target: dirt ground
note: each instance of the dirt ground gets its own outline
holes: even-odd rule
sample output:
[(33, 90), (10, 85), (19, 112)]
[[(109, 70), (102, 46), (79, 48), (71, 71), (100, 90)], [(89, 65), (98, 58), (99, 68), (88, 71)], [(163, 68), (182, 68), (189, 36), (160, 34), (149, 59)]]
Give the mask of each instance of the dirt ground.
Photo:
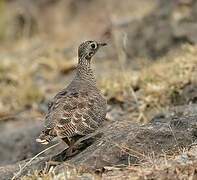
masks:
[[(125, 0), (124, 3), (117, 0), (59, 0), (55, 1), (51, 0), (36, 1), (26, 0), (0, 0), (0, 116), (0, 179), (91, 179), (197, 179), (197, 156), (196, 152), (197, 132), (197, 58), (196, 32), (197, 2), (192, 0), (156, 0)], [(98, 53), (93, 60), (93, 66), (97, 80), (97, 84), (108, 101), (108, 110), (105, 126), (99, 130), (99, 134), (88, 141), (83, 140), (84, 144), (76, 156), (69, 158), (63, 155), (57, 159), (56, 155), (67, 147), (58, 139), (46, 146), (38, 144), (35, 140), (43, 127), (43, 119), (47, 109), (47, 104), (56, 93), (70, 82), (74, 75), (77, 64), (77, 47), (82, 41), (90, 39), (107, 42), (108, 46)], [(47, 163), (55, 159), (55, 164), (49, 166)], [(37, 157), (37, 154), (48, 148), (48, 149)], [(59, 144), (50, 149), (55, 143)]]

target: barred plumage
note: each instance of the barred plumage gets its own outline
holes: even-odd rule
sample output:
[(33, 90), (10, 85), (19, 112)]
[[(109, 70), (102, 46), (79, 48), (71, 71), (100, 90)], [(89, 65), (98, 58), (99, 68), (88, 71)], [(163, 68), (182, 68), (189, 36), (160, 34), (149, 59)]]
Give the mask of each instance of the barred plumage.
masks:
[(75, 77), (68, 87), (59, 92), (52, 100), (49, 104), (48, 108), (48, 112), (45, 118), (45, 128), (37, 140), (39, 142), (43, 144), (47, 144), (49, 142), (55, 137), (59, 137), (63, 139), (67, 138), (67, 140), (65, 141), (72, 140), (73, 136), (80, 135), (84, 136), (95, 131), (102, 123), (105, 118), (106, 114), (107, 105), (105, 100), (96, 86), (96, 81), (92, 70), (90, 65), (91, 59), (100, 47), (106, 45), (105, 43), (99, 43), (95, 41), (86, 41), (79, 46), (78, 51), (78, 58), (79, 58), (76, 76)]

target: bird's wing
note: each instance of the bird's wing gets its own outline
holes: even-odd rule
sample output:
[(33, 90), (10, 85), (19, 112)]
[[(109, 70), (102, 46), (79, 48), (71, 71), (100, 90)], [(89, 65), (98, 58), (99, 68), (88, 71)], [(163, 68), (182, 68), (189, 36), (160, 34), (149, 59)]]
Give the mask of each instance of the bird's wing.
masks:
[(48, 104), (48, 111), (45, 117), (45, 130), (46, 128), (49, 132), (49, 130), (54, 128), (56, 123), (57, 115), (58, 117), (58, 112), (61, 107), (61, 103), (62, 99), (66, 97), (68, 92), (66, 91), (68, 90), (64, 89), (58, 93), (57, 94)]
[(53, 129), (59, 137), (71, 137), (77, 134), (81, 135), (85, 135), (92, 132), (96, 129), (98, 128), (99, 124), (96, 120), (97, 120), (96, 114), (94, 111), (95, 103), (97, 103), (98, 102), (94, 100), (98, 98), (90, 92), (89, 93), (85, 91), (76, 91), (66, 92), (61, 91), (59, 95), (57, 94), (53, 101), (51, 105), (49, 103), (49, 116), (48, 118), (56, 119), (57, 120), (53, 123), (48, 123), (48, 129)]

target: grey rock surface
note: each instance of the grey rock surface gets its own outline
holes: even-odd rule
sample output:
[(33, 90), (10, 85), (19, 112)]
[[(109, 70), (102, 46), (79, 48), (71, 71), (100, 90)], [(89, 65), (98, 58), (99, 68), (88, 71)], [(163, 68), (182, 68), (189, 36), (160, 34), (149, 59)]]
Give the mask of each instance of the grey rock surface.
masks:
[[(70, 158), (65, 158), (64, 162), (78, 166), (84, 166), (94, 170), (102, 168), (106, 166), (124, 166), (130, 164), (134, 164), (146, 161), (149, 156), (153, 155), (157, 157), (163, 156), (165, 154), (172, 154), (180, 150), (185, 147), (190, 147), (197, 139), (197, 105), (189, 105), (185, 106), (175, 107), (162, 116), (156, 116), (150, 123), (143, 125), (134, 124), (128, 119), (117, 121), (110, 123), (101, 129), (102, 135), (101, 137), (95, 139), (92, 144), (86, 147), (76, 155)], [(41, 158), (37, 158), (28, 165), (20, 175), (23, 175), (34, 170), (42, 170), (54, 154), (48, 154)], [(23, 166), (28, 160), (15, 163), (11, 165), (0, 167), (0, 176), (3, 177), (10, 178), (15, 172), (19, 171), (19, 164)], [(29, 139), (33, 139), (34, 138), (33, 134), (40, 131), (34, 128), (34, 133), (28, 133)], [(60, 170), (64, 167), (64, 163), (61, 162), (56, 168)], [(29, 126), (33, 128), (35, 126)], [(29, 132), (33, 132), (30, 129)]]

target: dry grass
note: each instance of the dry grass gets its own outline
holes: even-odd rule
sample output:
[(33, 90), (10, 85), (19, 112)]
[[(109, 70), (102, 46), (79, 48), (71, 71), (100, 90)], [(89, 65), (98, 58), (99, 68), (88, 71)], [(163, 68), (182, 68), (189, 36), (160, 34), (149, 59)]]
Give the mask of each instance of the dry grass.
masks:
[[(65, 10), (64, 2), (54, 7), (53, 11), (40, 11), (35, 19), (37, 24), (42, 24), (40, 35), (41, 39), (34, 37), (31, 39), (27, 39), (25, 34), (20, 35), (23, 39), (20, 41), (11, 42), (11, 47), (0, 46), (0, 49), (9, 49), (0, 55), (0, 118), (14, 113), (29, 107), (37, 111), (42, 102), (49, 99), (60, 89), (65, 86), (69, 73), (76, 65), (77, 61), (70, 57), (65, 57), (61, 51), (67, 46), (70, 48), (74, 44), (89, 37), (99, 39), (110, 27), (110, 23), (115, 24), (120, 24), (125, 21), (143, 18), (154, 6), (154, 1), (139, 1), (132, 2), (129, 0), (119, 6), (119, 1), (108, 2), (103, 0), (98, 2), (98, 6), (92, 7), (91, 3), (87, 6), (88, 11), (81, 10), (76, 8), (76, 16), (71, 20), (65, 22), (66, 16), (69, 20), (73, 14)], [(101, 75), (98, 79), (98, 84), (102, 91), (108, 99), (115, 99), (122, 103), (135, 102), (138, 108), (128, 113), (137, 114), (137, 121), (148, 120), (156, 113), (172, 105), (172, 101), (177, 98), (177, 93), (181, 95), (183, 89), (186, 84), (196, 82), (197, 72), (197, 46), (185, 45), (182, 48), (170, 53), (148, 66), (144, 66), (141, 70), (134, 71), (126, 67), (121, 60), (122, 56), (118, 55), (119, 62), (108, 62), (106, 70), (101, 70)], [(159, 160), (150, 156), (150, 165), (144, 164), (138, 167), (130, 166), (124, 169), (117, 169), (114, 167), (106, 167), (106, 171), (102, 175), (102, 179), (150, 179), (148, 178), (157, 179), (167, 177), (179, 179), (195, 179), (196, 175), (196, 160), (197, 154), (187, 151), (189, 157), (195, 157), (190, 161), (183, 163), (182, 158), (180, 163), (177, 164), (177, 157), (168, 157)], [(50, 180), (53, 179), (99, 179), (101, 177), (94, 173), (82, 172), (77, 168), (68, 166), (61, 172), (57, 174), (53, 168), (49, 173), (35, 172), (22, 178), (23, 180), (38, 179)], [(0, 39), (5, 38), (6, 22), (5, 5), (4, 0), (0, 0)], [(103, 13), (99, 13), (98, 16), (92, 16), (97, 9), (102, 9)], [(57, 43), (53, 39), (60, 41), (65, 47), (59, 47)], [(116, 69), (112, 69), (114, 63), (118, 64)], [(51, 34), (45, 39), (43, 34)], [(50, 42), (43, 42), (48, 38)], [(61, 16), (61, 11), (66, 13)], [(12, 32), (15, 28), (9, 28)], [(104, 8), (103, 2), (106, 3)], [(141, 3), (144, 4), (142, 9)], [(184, 153), (180, 152), (180, 156)]]
[(26, 106), (31, 105), (36, 102), (40, 102), (42, 100), (43, 96), (43, 95), (41, 91), (38, 87), (32, 80), (32, 75), (31, 71), (28, 66), (23, 65), (22, 66), (23, 62), (17, 62), (6, 58), (1, 60), (0, 69), (0, 83), (2, 87), (0, 90), (1, 97), (0, 98), (0, 111), (2, 114), (7, 113), (11, 111), (17, 111), (22, 109)]
[[(121, 101), (125, 102), (125, 98), (131, 91), (131, 87), (139, 87), (139, 92), (134, 92), (138, 99), (141, 111), (146, 115), (154, 108), (160, 111), (164, 108), (170, 106), (174, 91), (178, 91), (181, 92), (183, 87), (190, 82), (195, 82), (197, 62), (196, 58), (197, 52), (197, 47), (195, 46), (186, 45), (179, 50), (169, 53), (167, 56), (148, 66), (144, 67), (139, 71), (131, 72), (133, 71), (127, 70), (121, 74), (117, 69), (112, 73), (108, 73), (99, 80), (98, 83), (102, 90), (109, 99), (114, 97)], [(106, 171), (100, 175), (87, 171), (80, 171), (77, 167), (66, 166), (62, 171), (57, 173), (54, 169), (51, 169), (49, 173), (45, 173), (35, 172), (22, 178), (23, 180), (38, 179), (48, 180), (57, 179), (80, 179), (84, 178), (95, 179), (126, 179), (130, 178), (141, 179), (169, 177), (173, 179), (179, 179), (183, 178), (188, 179), (195, 179), (196, 175), (196, 149), (194, 150), (187, 150), (184, 152), (180, 152), (178, 156), (176, 155), (169, 157), (165, 156), (161, 159), (155, 159), (154, 156), (150, 156), (149, 161), (151, 162), (137, 166), (130, 166), (123, 169), (118, 169), (114, 167), (106, 167)], [(54, 75), (62, 72), (62, 67), (73, 67), (75, 63), (71, 66), (66, 64), (64, 60), (54, 61), (54, 55), (50, 55), (46, 57), (42, 56), (38, 58), (36, 62), (21, 61), (22, 64), (28, 63), (29, 66), (22, 66), (15, 62), (10, 60), (3, 61), (0, 67), (1, 83), (5, 83), (6, 90), (1, 90), (2, 92), (1, 101), (12, 97), (9, 103), (5, 104), (4, 108), (6, 107), (10, 108), (10, 102), (18, 102), (14, 107), (18, 106), (23, 107), (27, 103), (34, 103), (39, 104), (39, 101), (45, 96), (44, 94), (43, 86), (34, 85), (34, 77), (37, 72), (46, 77), (50, 82), (54, 81)], [(62, 85), (61, 82), (55, 82), (55, 86), (59, 86), (51, 91), (55, 92)], [(9, 78), (11, 79), (9, 83), (2, 82)], [(24, 82), (29, 82), (24, 86)], [(18, 95), (11, 96), (13, 93)], [(36, 90), (31, 92), (34, 88)], [(186, 155), (186, 162), (185, 159), (185, 153)]]
[[(146, 114), (154, 108), (160, 110), (170, 105), (174, 91), (178, 91), (181, 92), (183, 87), (190, 82), (194, 82), (196, 77), (196, 72), (197, 62), (196, 58), (197, 52), (197, 47), (195, 46), (186, 45), (179, 50), (170, 53), (165, 57), (150, 65), (145, 67), (138, 71), (124, 70), (126, 71), (120, 73), (120, 70), (114, 68), (113, 72), (106, 72), (102, 79), (98, 78), (98, 83), (104, 93), (109, 99), (114, 97), (123, 102), (125, 101), (132, 88), (138, 87), (138, 91), (134, 92), (138, 99), (141, 111)], [(51, 90), (51, 94), (56, 92), (64, 84), (60, 81), (55, 81), (60, 77), (62, 72), (65, 73), (71, 68), (76, 65), (76, 61), (70, 61), (57, 54), (53, 50), (49, 48), (48, 51), (41, 55), (38, 55), (34, 61), (30, 61), (32, 58), (24, 58), (13, 59), (10, 57), (5, 56), (2, 60), (0, 66), (0, 83), (5, 87), (0, 90), (1, 96), (0, 100), (1, 104), (0, 111), (9, 113), (12, 110), (16, 111), (28, 105), (39, 104), (43, 98), (47, 98), (48, 85), (52, 83), (54, 87)], [(95, 179), (120, 179), (129, 178), (142, 179), (168, 177), (173, 177), (174, 179), (187, 178), (195, 178), (196, 167), (196, 160), (190, 160), (186, 163), (182, 161), (181, 157), (173, 156), (175, 157), (166, 157), (160, 160), (150, 157), (150, 163), (139, 166), (130, 166), (123, 169), (118, 169), (114, 167), (106, 167), (106, 171), (102, 175), (102, 177), (97, 174), (86, 171), (81, 172), (78, 168), (65, 166), (65, 169), (58, 173), (53, 169), (48, 173), (35, 172), (22, 178), (23, 180), (38, 179), (48, 180), (57, 179), (80, 179), (84, 178)], [(35, 80), (37, 75), (41, 76), (44, 80), (41, 85)], [(196, 157), (196, 154), (191, 154), (191, 151), (185, 151), (188, 153), (188, 157)], [(183, 152), (180, 152), (180, 156), (182, 156)], [(182, 162), (177, 162), (177, 159)]]
[(189, 46), (189, 45), (183, 47), (175, 52), (171, 52), (170, 54), (163, 58), (158, 62), (153, 65), (149, 68), (143, 70), (141, 74), (140, 81), (139, 83), (143, 90), (145, 94), (147, 102), (148, 101), (152, 101), (152, 103), (155, 103), (161, 106), (165, 106), (166, 104), (170, 105), (172, 96), (175, 91), (181, 91), (181, 90), (184, 86), (190, 82), (194, 82), (197, 73), (196, 72), (197, 62), (196, 58), (197, 52), (197, 47)]
[(102, 171), (98, 174), (89, 170), (84, 167), (77, 167), (67, 164), (57, 173), (55, 169), (51, 169), (49, 173), (34, 172), (34, 174), (30, 174), (23, 177), (22, 176), (22, 180), (32, 180), (37, 179), (50, 180), (55, 179), (59, 180), (70, 179), (109, 179), (148, 179), (163, 179), (164, 177), (167, 179), (195, 179), (197, 175), (196, 172), (197, 163), (196, 158), (196, 145), (189, 150), (182, 152), (178, 155), (170, 156), (164, 156), (158, 159), (153, 158), (155, 157), (150, 157), (150, 162), (145, 163), (138, 166), (131, 165), (124, 168), (112, 167), (113, 166), (104, 167), (104, 171)]
[[(137, 99), (140, 111), (150, 118), (153, 113), (158, 112), (171, 105), (175, 93), (181, 93), (184, 86), (190, 82), (194, 82), (196, 75), (197, 59), (196, 61), (197, 47), (195, 46), (186, 45), (179, 50), (170, 53), (165, 57), (150, 65), (144, 67), (138, 71), (133, 71), (127, 68), (123, 71), (117, 68), (107, 71), (103, 70), (103, 71), (98, 79), (98, 84), (102, 91), (108, 99), (114, 98), (121, 102), (128, 101), (135, 101), (135, 95)], [(48, 47), (41, 50), (35, 50), (31, 53), (35, 55), (32, 59), (32, 55), (22, 55), (17, 58), (6, 56), (1, 59), (0, 70), (0, 83), (2, 87), (0, 91), (1, 96), (0, 99), (0, 114), (3, 116), (11, 111), (13, 112), (23, 109), (27, 106), (36, 106), (45, 99), (49, 99), (52, 95), (66, 85), (64, 78), (58, 78), (67, 73), (76, 66), (77, 60), (72, 58), (67, 60), (61, 53), (57, 53), (54, 47)], [(133, 95), (131, 90), (136, 88), (139, 89)], [(111, 67), (109, 62), (107, 67)], [(105, 66), (105, 62), (103, 62), (103, 66)]]
[[(99, 78), (99, 85), (104, 93), (109, 99), (114, 98), (121, 102), (127, 101), (131, 101), (135, 100), (135, 96), (137, 97), (139, 108), (141, 113), (145, 114), (148, 120), (155, 114), (162, 111), (173, 104), (174, 102), (178, 104), (181, 97), (182, 90), (187, 84), (191, 83), (196, 83), (197, 69), (197, 61), (196, 57), (197, 53), (197, 46), (184, 45), (181, 49), (169, 53), (169, 54), (153, 63), (143, 67), (140, 71), (133, 71), (127, 68), (123, 71), (119, 69), (113, 70), (115, 71)], [(132, 96), (132, 89), (138, 89), (134, 93)], [(123, 66), (120, 61), (119, 66)]]
[[(18, 45), (18, 49), (15, 47), (11, 52), (15, 55), (10, 55), (6, 52), (2, 56), (0, 66), (0, 84), (2, 88), (0, 90), (0, 117), (6, 116), (13, 113), (20, 111), (27, 107), (34, 107), (37, 109), (38, 106), (43, 100), (48, 99), (48, 95), (52, 94), (62, 87), (61, 83), (56, 81), (56, 77), (57, 79), (60, 74), (65, 74), (69, 71), (73, 69), (77, 61), (70, 60), (66, 60), (61, 53), (56, 53), (55, 49), (51, 47), (40, 49), (33, 49), (33, 47), (26, 46), (26, 41)], [(31, 53), (26, 54), (29, 50), (29, 47)], [(53, 86), (50, 85), (53, 84)]]
[(130, 71), (120, 72), (119, 73), (117, 69), (116, 71), (105, 76), (100, 79), (98, 79), (98, 83), (102, 91), (108, 98), (108, 99), (112, 98), (116, 98), (117, 100), (124, 101), (124, 97), (127, 93), (133, 84), (136, 84), (136, 78), (139, 78)]

